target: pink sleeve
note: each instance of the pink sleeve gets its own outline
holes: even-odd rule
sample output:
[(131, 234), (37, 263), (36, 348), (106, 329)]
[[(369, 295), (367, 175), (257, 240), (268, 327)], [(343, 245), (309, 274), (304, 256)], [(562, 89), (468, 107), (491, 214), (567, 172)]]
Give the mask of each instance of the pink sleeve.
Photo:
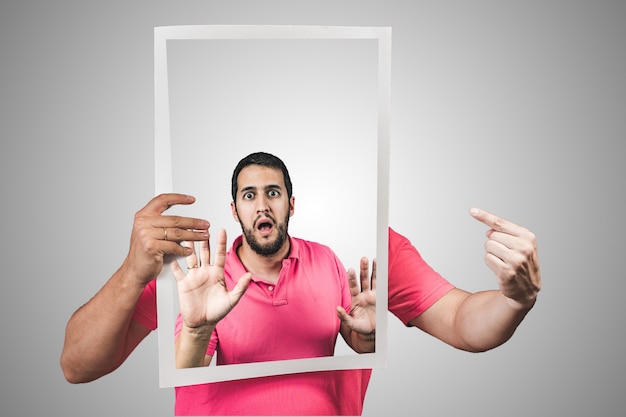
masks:
[(132, 317), (132, 319), (150, 330), (155, 330), (157, 327), (157, 317), (156, 294), (156, 280), (152, 280), (145, 287), (139, 299)]
[(388, 309), (406, 325), (413, 319), (421, 314), (454, 287), (424, 261), (417, 250), (408, 239), (389, 228), (388, 280)]

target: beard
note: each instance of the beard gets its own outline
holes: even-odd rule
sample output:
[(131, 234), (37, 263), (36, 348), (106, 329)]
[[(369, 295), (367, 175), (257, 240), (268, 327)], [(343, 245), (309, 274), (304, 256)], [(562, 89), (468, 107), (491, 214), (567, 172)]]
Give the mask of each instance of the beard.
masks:
[[(277, 223), (273, 217), (266, 215), (265, 217), (271, 219), (278, 233), (277, 237), (273, 241), (263, 242), (259, 241), (254, 235), (255, 228), (245, 228), (243, 224), (240, 223), (244, 237), (252, 250), (258, 254), (265, 257), (269, 257), (276, 254), (281, 249), (288, 238), (288, 234), (287, 232), (289, 220), (288, 214), (282, 223)], [(257, 220), (253, 223), (256, 224)]]

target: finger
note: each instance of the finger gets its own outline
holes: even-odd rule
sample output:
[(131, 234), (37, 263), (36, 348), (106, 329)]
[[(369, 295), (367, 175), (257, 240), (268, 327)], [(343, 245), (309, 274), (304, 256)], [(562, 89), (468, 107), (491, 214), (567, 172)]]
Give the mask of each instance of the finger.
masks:
[(343, 307), (337, 305), (336, 309), (338, 316), (341, 321), (342, 322), (350, 328), (352, 323), (352, 318)]
[(475, 208), (470, 209), (470, 213), (474, 218), (488, 226), (495, 231), (501, 232), (517, 236), (525, 229), (505, 219), (499, 217), (493, 214), (481, 209)]
[(210, 263), (210, 250), (209, 241), (208, 239), (200, 242), (199, 254), (200, 256), (200, 263), (197, 265), (202, 266), (209, 265)]
[(374, 290), (376, 289), (376, 275), (377, 263), (376, 258), (374, 258), (372, 264), (371, 284), (371, 289)]
[(508, 255), (511, 251), (510, 249), (503, 244), (494, 240), (487, 240), (484, 245), (484, 248), (487, 254), (491, 254), (492, 256), (496, 257), (502, 261), (502, 262), (506, 262)]
[(144, 214), (151, 215), (159, 214), (159, 215), (174, 205), (188, 205), (195, 202), (195, 197), (189, 195), (173, 193), (167, 193), (165, 194), (161, 194), (155, 197), (144, 206), (139, 212)]
[[(511, 257), (516, 256), (524, 258), (530, 258), (536, 255), (536, 241), (534, 235), (529, 231), (527, 236), (518, 237), (494, 231), (488, 234), (488, 240), (485, 245), (489, 242), (497, 243), (509, 250), (508, 256), (506, 259), (502, 256), (498, 255), (503, 259), (507, 260), (512, 260)], [(503, 255), (508, 254), (505, 252), (499, 252)]]
[(522, 254), (518, 252), (509, 250), (496, 242), (493, 242), (488, 245), (486, 243), (487, 252), (484, 257), (485, 264), (492, 270), (501, 285), (519, 273), (524, 274), (525, 268), (522, 266), (526, 264)]
[(499, 257), (489, 252), (485, 254), (484, 259), (485, 263), (494, 274), (500, 282), (511, 275), (509, 272), (511, 269), (509, 265)]
[[(198, 230), (196, 231), (178, 227), (169, 227), (173, 225), (168, 225), (163, 221), (153, 221), (152, 224), (154, 230), (152, 232), (154, 238), (156, 239), (175, 242), (190, 241), (200, 241), (208, 239), (208, 221), (207, 226), (204, 230)], [(171, 219), (171, 217), (161, 217), (164, 219)], [(195, 221), (199, 219), (190, 219), (188, 220)]]
[(170, 267), (176, 281), (178, 282), (185, 278), (185, 274), (182, 270), (177, 260), (173, 260), (175, 261), (171, 262)]
[(500, 232), (497, 232), (492, 229), (490, 229), (487, 234), (488, 239), (501, 244), (507, 248), (512, 249), (517, 249), (523, 246), (520, 241), (520, 238), (512, 235)]
[(356, 273), (354, 269), (350, 268), (347, 272), (348, 277), (348, 281), (350, 293), (352, 297), (359, 295), (360, 291), (359, 285), (356, 277)]
[(249, 272), (239, 278), (236, 284), (230, 292), (229, 295), (231, 301), (231, 305), (234, 307), (239, 301), (246, 291), (253, 275)]
[(500, 263), (495, 260), (490, 260), (490, 265), (498, 266), (499, 270), (505, 273), (517, 273), (518, 269), (523, 267), (525, 265), (536, 263), (535, 258), (535, 254), (530, 247), (526, 250), (512, 250), (506, 247), (502, 244), (492, 240), (490, 240), (485, 243), (485, 249), (488, 255), (491, 255), (501, 262)]
[(220, 268), (224, 268), (225, 264), (226, 254), (226, 245), (227, 237), (225, 229), (220, 229), (218, 233), (217, 240), (217, 251), (215, 255), (214, 264)]
[(369, 262), (367, 257), (362, 257), (360, 261), (360, 273), (361, 287), (361, 291), (365, 291), (369, 289), (370, 287), (369, 266)]
[(179, 244), (183, 247), (188, 248), (189, 248), (189, 253), (187, 257), (186, 256), (186, 261), (187, 269), (190, 269), (198, 267), (198, 261), (197, 256), (195, 250), (195, 246), (193, 242), (185, 241), (184, 241)]

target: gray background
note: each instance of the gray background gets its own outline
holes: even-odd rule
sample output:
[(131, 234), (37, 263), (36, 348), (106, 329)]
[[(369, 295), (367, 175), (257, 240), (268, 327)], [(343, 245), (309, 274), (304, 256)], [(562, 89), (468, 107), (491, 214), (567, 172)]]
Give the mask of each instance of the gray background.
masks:
[(536, 415), (617, 416), (626, 411), (622, 297), (624, 293), (624, 150), (626, 111), (626, 3), (617, 1), (443, 2), (391, 1), (213, 1), (51, 2), (22, 0), (0, 5), (0, 113), (3, 252), (0, 291), (2, 314), (0, 415), (27, 416), (43, 414), (109, 416), (114, 415), (171, 416), (174, 392), (158, 388), (156, 333), (150, 336), (117, 372), (87, 385), (75, 386), (65, 383), (58, 364), (65, 323), (71, 313), (97, 291), (126, 255), (133, 214), (153, 196), (153, 26), (181, 24), (301, 24), (393, 26), (392, 120), (390, 225), (411, 239), (431, 265), (459, 287), (471, 290), (494, 288), (495, 280), (481, 260), (485, 229), (466, 213), (475, 204), (529, 227), (537, 233), (544, 284), (538, 303), (509, 344), (483, 355), (459, 352), (390, 318), (389, 367), (374, 372), (363, 415), (428, 415), (517, 416)]

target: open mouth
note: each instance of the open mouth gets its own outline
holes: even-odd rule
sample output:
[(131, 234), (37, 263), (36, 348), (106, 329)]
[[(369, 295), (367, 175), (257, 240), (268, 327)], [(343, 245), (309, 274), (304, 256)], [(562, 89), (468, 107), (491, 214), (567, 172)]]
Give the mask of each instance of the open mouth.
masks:
[(267, 219), (262, 219), (257, 222), (257, 226), (256, 227), (258, 231), (265, 235), (271, 233), (273, 229), (273, 223), (271, 220)]

